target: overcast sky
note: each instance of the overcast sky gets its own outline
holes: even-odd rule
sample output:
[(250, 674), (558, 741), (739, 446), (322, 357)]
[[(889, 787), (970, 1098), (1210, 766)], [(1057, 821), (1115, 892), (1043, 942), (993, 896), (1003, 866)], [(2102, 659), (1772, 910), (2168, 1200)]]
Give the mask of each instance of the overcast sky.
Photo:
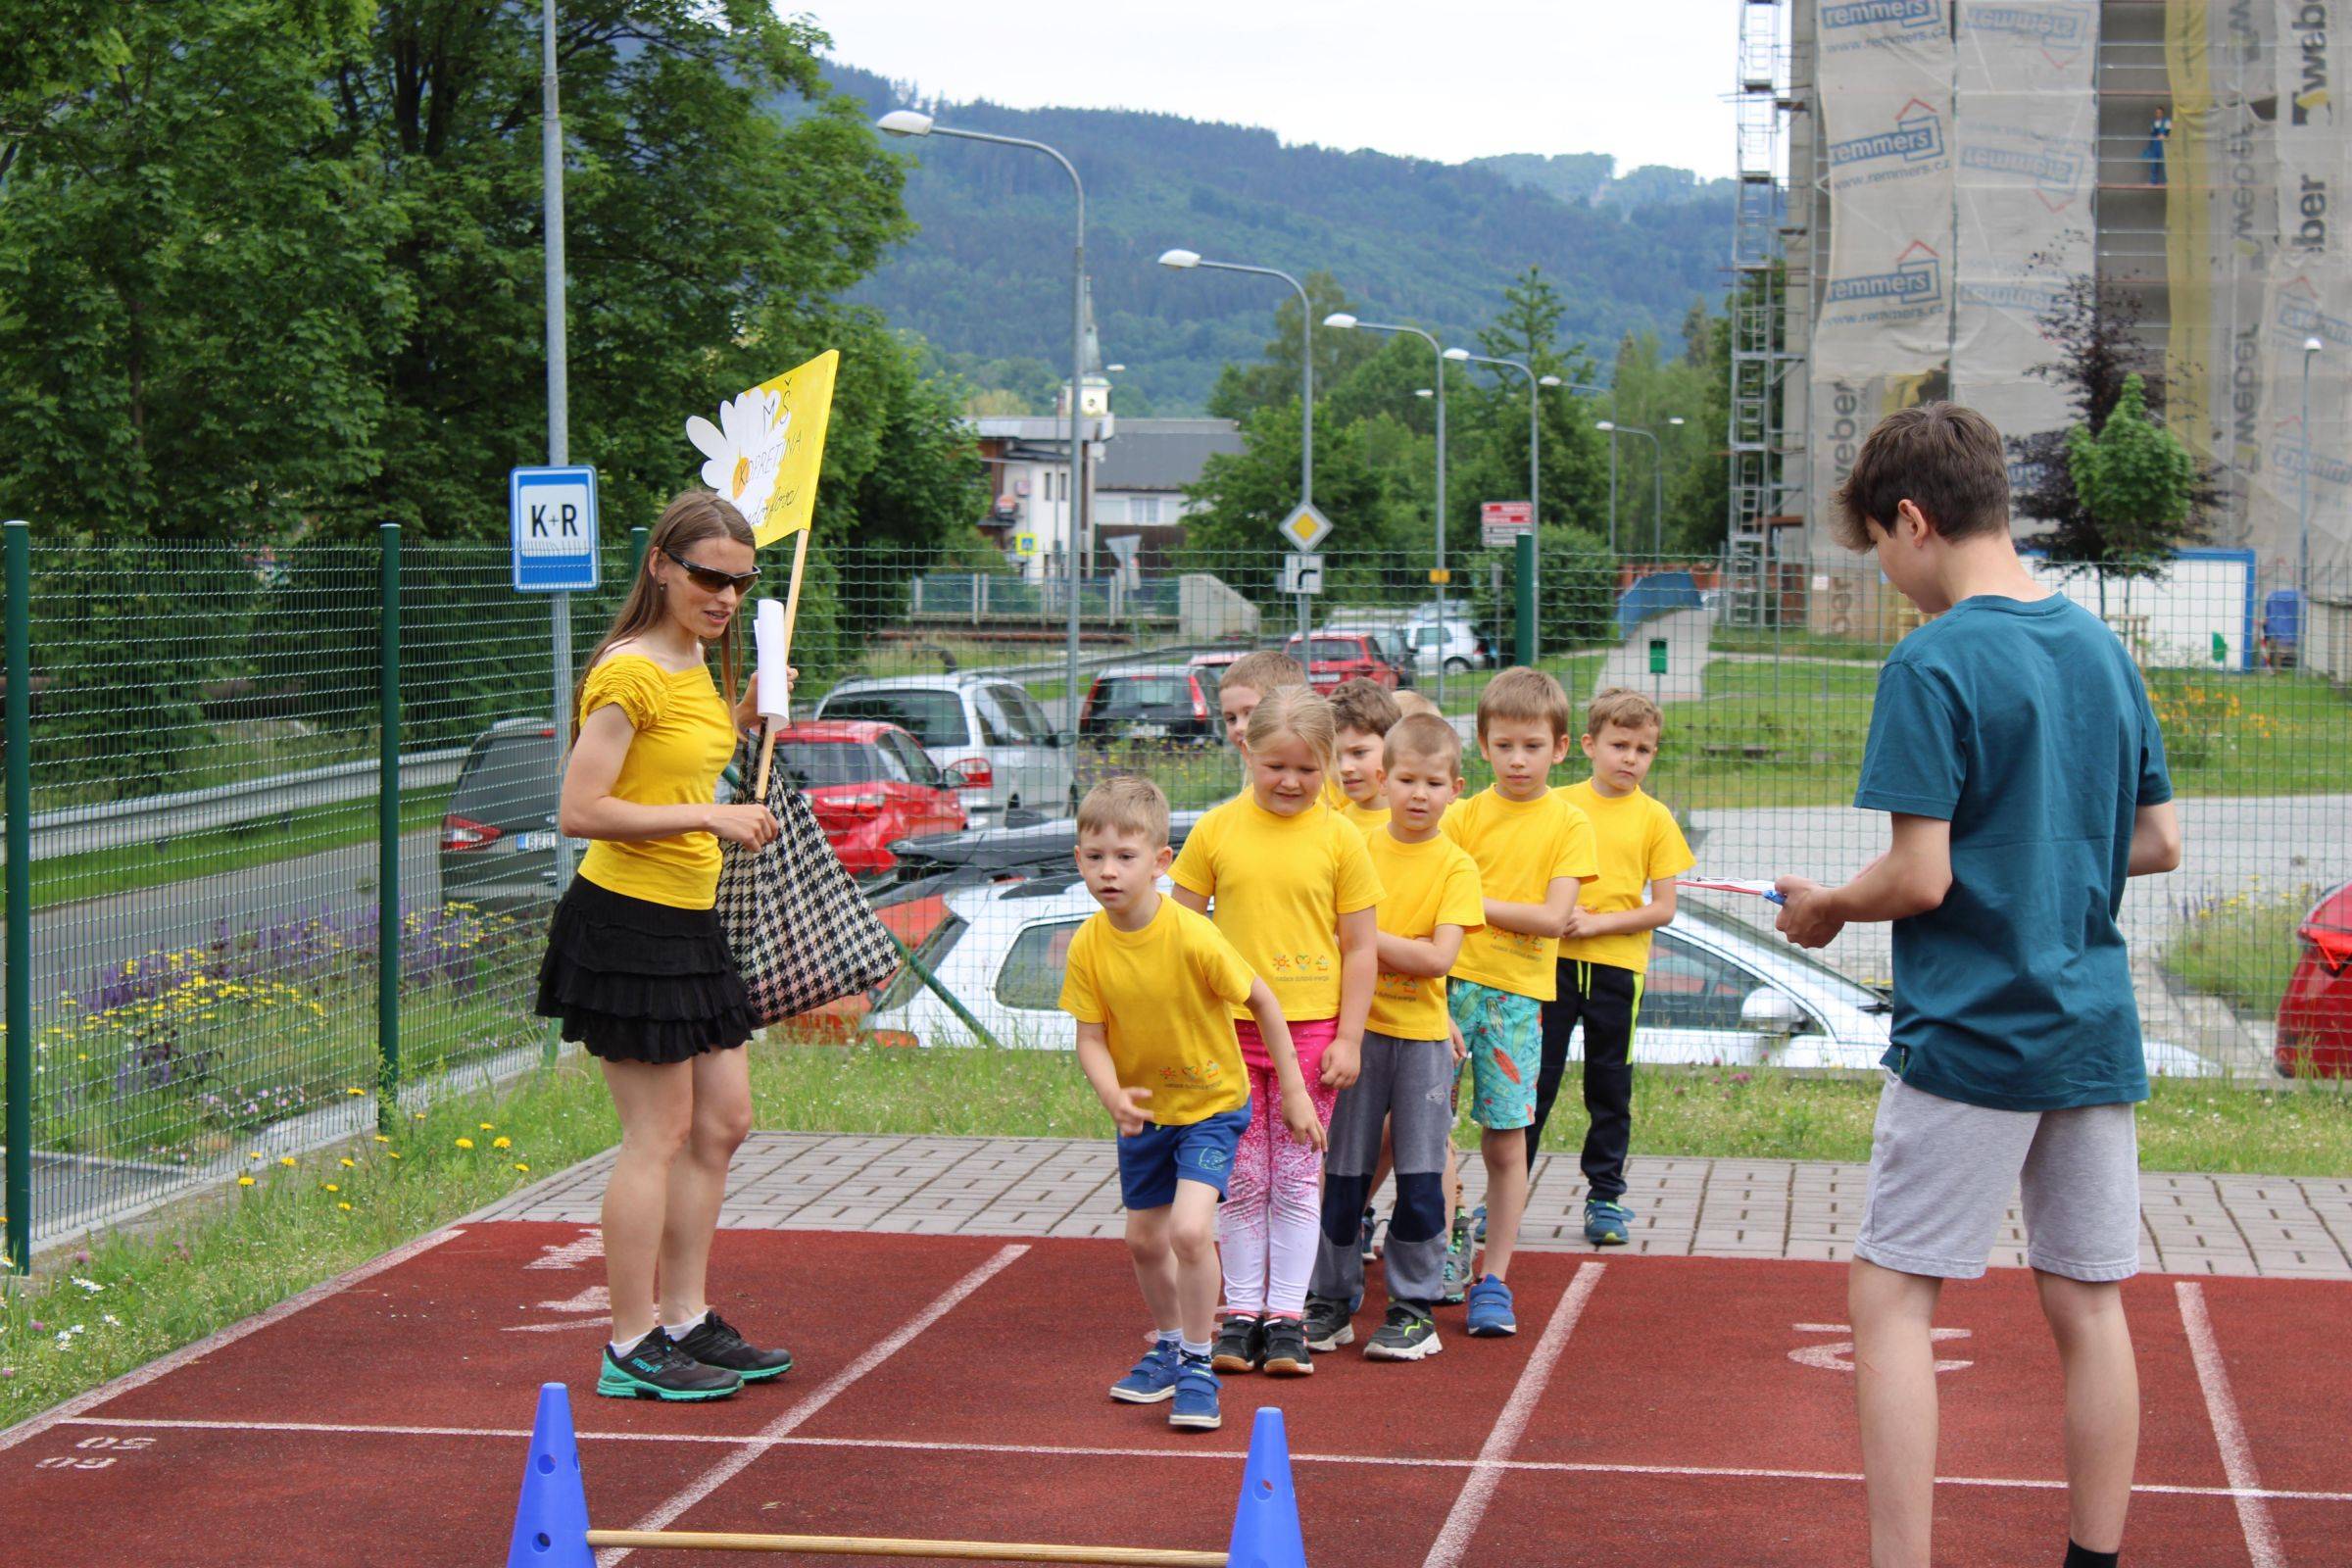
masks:
[(986, 98), (1010, 106), (1124, 107), (1269, 127), (1286, 141), (1454, 161), (1494, 153), (1608, 152), (1621, 172), (1642, 164), (1671, 164), (1710, 176), (1730, 174), (1734, 160), (1732, 88), (1740, 0), (835, 0), (808, 4), (842, 61), (956, 101)]

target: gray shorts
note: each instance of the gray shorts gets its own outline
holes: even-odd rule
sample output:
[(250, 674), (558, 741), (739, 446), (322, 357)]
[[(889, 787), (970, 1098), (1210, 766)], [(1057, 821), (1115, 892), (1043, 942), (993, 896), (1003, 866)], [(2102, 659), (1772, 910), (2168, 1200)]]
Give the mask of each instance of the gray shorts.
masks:
[(2138, 1271), (2140, 1216), (2134, 1106), (2129, 1102), (2034, 1112), (1994, 1109), (1937, 1098), (1889, 1076), (1877, 1112), (1867, 1192), (1854, 1248), (1855, 1257), (1907, 1274), (1966, 1280), (1983, 1276), (2012, 1192), (2019, 1191), (2031, 1268), (2079, 1281), (2112, 1283)]

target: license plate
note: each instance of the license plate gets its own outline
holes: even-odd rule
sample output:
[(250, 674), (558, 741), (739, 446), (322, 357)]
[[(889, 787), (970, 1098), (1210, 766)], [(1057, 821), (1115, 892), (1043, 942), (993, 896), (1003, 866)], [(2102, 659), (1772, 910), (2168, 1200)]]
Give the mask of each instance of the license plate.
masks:
[(1131, 739), (1158, 739), (1167, 736), (1166, 725), (1154, 723), (1137, 723), (1129, 726), (1128, 733)]
[(555, 831), (529, 831), (517, 835), (514, 841), (517, 853), (552, 853), (557, 847), (559, 836)]

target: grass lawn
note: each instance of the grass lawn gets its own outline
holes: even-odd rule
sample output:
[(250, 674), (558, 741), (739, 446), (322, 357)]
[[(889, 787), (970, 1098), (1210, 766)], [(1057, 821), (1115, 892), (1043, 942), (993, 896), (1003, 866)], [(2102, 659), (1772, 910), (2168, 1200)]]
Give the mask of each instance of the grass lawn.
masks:
[[(295, 810), (281, 815), (155, 841), (36, 860), (31, 869), (33, 906), (38, 908), (172, 883), (324, 852), (376, 838), (376, 807), (373, 799)], [(444, 817), (450, 787), (403, 793), (401, 817), (403, 833), (436, 827)]]
[(2274, 1019), (2303, 947), (2295, 929), (2325, 889), (2312, 884), (2272, 894), (2257, 889), (2206, 902), (2176, 928), (2160, 958), (2167, 971), (2193, 989), (2217, 997), (2241, 1015), (2266, 1023)]
[[(456, 1097), (379, 1138), (281, 1164), (255, 1159), (249, 1181), (184, 1206), (166, 1220), (45, 1258), (32, 1280), (0, 1299), (0, 1427), (18, 1421), (407, 1242), (614, 1143), (618, 1132), (601, 1078), (576, 1058), (495, 1092)], [(1066, 1054), (760, 1045), (752, 1057), (759, 1126), (916, 1135), (1103, 1137), (1108, 1122)], [(1635, 1153), (1863, 1160), (1878, 1084), (1763, 1072), (1641, 1070), (1636, 1083)], [(2143, 1168), (2328, 1176), (2352, 1172), (2352, 1095), (2233, 1090), (2162, 1082), (2139, 1117)], [(1572, 1072), (1561, 1093), (1571, 1107), (1580, 1094)]]

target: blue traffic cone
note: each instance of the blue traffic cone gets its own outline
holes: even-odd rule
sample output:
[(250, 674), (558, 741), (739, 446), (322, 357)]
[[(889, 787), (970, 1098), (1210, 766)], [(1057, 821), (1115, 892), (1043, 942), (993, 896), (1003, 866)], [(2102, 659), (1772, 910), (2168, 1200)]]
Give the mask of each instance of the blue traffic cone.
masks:
[(1280, 1408), (1262, 1407), (1256, 1412), (1228, 1554), (1228, 1568), (1307, 1568), (1283, 1416)]
[(594, 1558), (586, 1540), (588, 1516), (581, 1463), (565, 1385), (553, 1381), (541, 1387), (524, 1478), (521, 1485), (507, 1568), (594, 1568)]

